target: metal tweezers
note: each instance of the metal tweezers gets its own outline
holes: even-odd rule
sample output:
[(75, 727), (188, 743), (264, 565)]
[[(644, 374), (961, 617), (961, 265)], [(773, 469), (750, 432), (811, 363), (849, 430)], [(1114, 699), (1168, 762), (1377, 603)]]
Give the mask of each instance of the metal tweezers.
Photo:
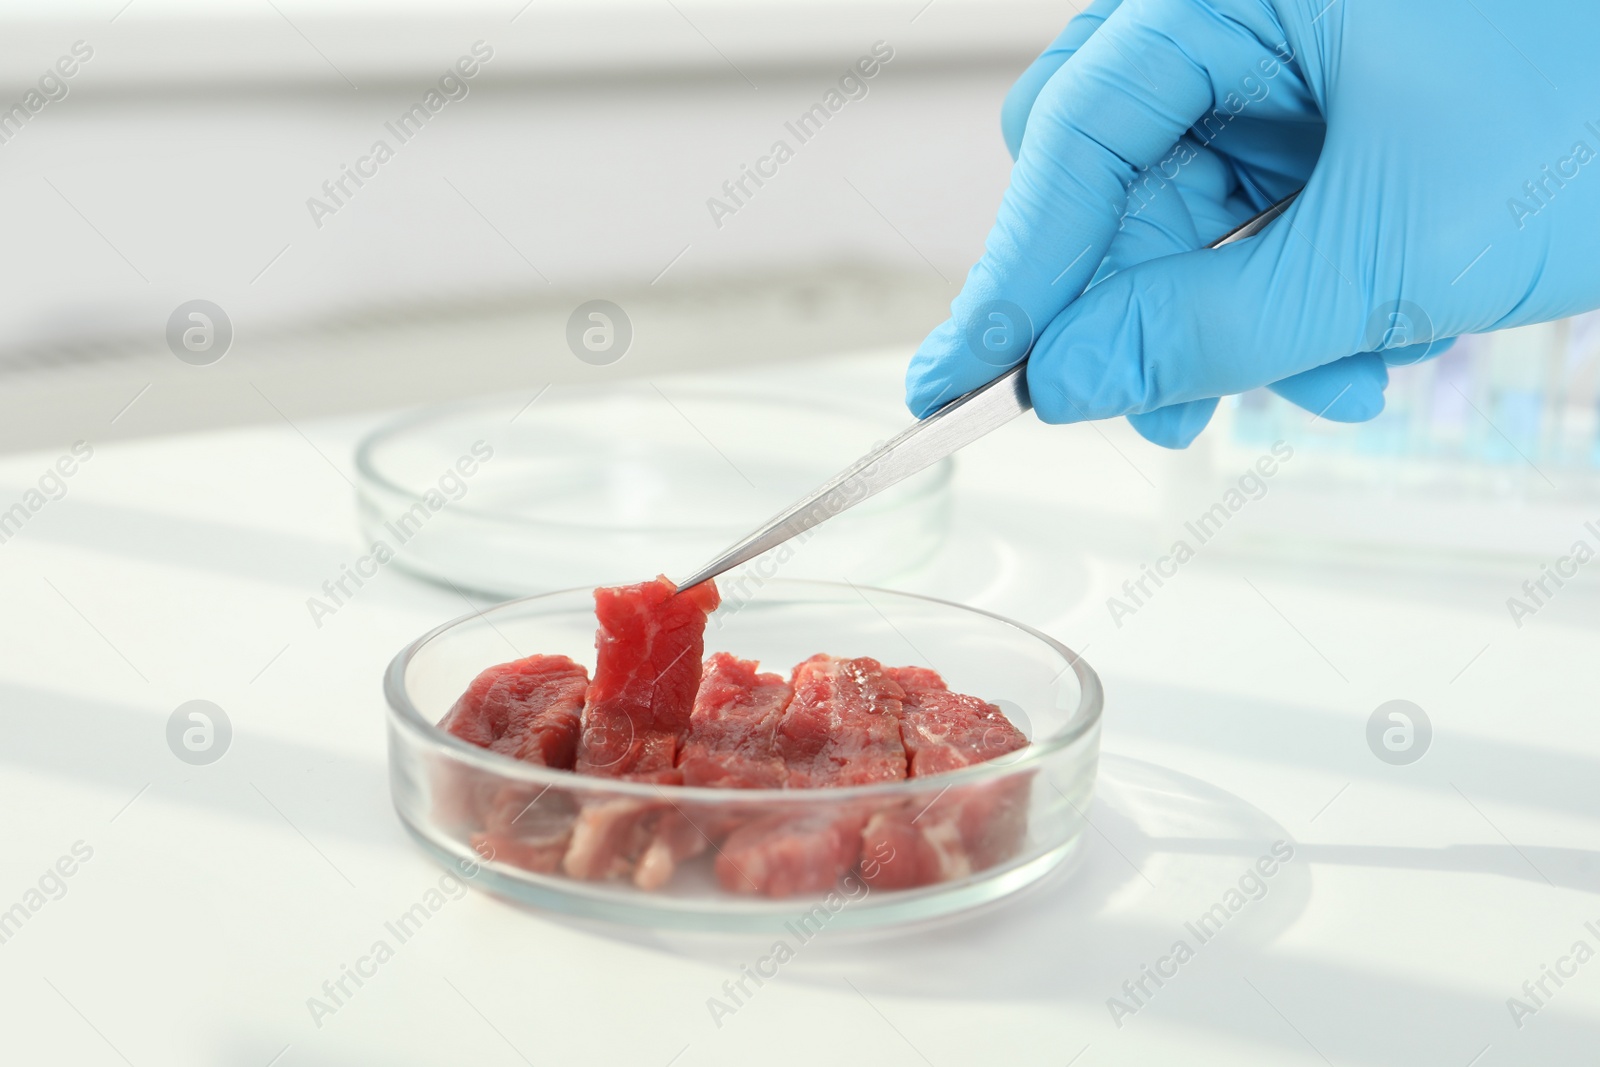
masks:
[[(960, 396), (914, 424), (784, 510), (680, 583), (680, 590), (701, 583), (766, 552), (927, 467), (1032, 409), (1026, 382), (1026, 357), (993, 380)], [(1291, 194), (1205, 247), (1217, 248), (1251, 237), (1283, 213), (1299, 193)]]

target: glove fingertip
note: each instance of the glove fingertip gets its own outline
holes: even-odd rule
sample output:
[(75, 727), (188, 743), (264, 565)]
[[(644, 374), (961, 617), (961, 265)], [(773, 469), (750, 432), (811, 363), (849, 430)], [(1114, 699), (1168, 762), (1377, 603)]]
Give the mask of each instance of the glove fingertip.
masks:
[(1368, 421), (1378, 416), (1385, 407), (1385, 396), (1382, 384), (1368, 377), (1353, 377), (1330, 398), (1324, 399), (1325, 393), (1320, 394), (1307, 389), (1293, 378), (1269, 385), (1269, 390), (1312, 413), (1316, 417), (1338, 423), (1356, 423)]
[(1340, 423), (1357, 423), (1369, 421), (1382, 413), (1386, 403), (1385, 394), (1378, 388), (1354, 388), (1334, 401), (1319, 416), (1329, 421)]
[(1176, 404), (1150, 412), (1127, 415), (1130, 424), (1145, 439), (1161, 447), (1173, 450), (1180, 450), (1188, 448), (1209, 423), (1218, 405), (1217, 399), (1204, 399)]
[(914, 378), (908, 373), (905, 396), (905, 403), (912, 416), (918, 419), (925, 418), (940, 406), (937, 397), (943, 386), (937, 380), (929, 378)]
[(950, 388), (950, 355), (947, 338), (950, 333), (950, 324), (948, 320), (925, 337), (908, 363), (905, 374), (905, 404), (916, 418), (923, 418), (941, 403), (940, 396)]
[(1267, 385), (1270, 391), (1318, 417), (1332, 422), (1351, 423), (1370, 420), (1382, 412), (1385, 402), (1384, 391), (1388, 383), (1388, 370), (1382, 358), (1372, 353), (1361, 353), (1318, 366)]

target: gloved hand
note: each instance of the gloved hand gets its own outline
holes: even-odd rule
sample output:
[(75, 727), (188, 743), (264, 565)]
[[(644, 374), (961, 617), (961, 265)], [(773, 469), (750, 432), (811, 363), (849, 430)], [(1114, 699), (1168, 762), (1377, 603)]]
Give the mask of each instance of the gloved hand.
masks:
[[(1380, 412), (1387, 365), (1427, 358), (1455, 336), (1554, 319), (1600, 306), (1600, 68), (1586, 52), (1600, 36), (1600, 5), (1451, 0), (1097, 0), (1024, 75), (1006, 101), (1002, 124), (1017, 162), (983, 255), (952, 305), (952, 317), (926, 338), (908, 369), (908, 405), (921, 417), (1016, 362), (1034, 337), (1027, 378), (1038, 416), (1056, 423), (1128, 414), (1147, 439), (1180, 448), (1201, 431), (1220, 397), (1262, 385), (1326, 418), (1354, 422)], [(1215, 251), (1201, 247), (1301, 186), (1305, 190), (1284, 215), (1255, 237)]]

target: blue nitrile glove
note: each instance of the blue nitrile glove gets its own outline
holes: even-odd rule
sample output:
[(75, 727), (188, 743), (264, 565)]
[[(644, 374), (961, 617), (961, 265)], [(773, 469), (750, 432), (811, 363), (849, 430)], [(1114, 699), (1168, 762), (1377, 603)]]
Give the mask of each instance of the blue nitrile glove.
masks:
[[(908, 404), (921, 416), (1015, 363), (1036, 333), (1027, 375), (1036, 410), (1049, 423), (1130, 414), (1141, 434), (1179, 448), (1202, 429), (1219, 397), (1262, 385), (1329, 419), (1360, 420), (1381, 411), (1387, 364), (1410, 363), (1443, 350), (1443, 338), (1558, 318), (1600, 305), (1600, 70), (1586, 52), (1600, 36), (1600, 5), (1473, 0), (1097, 0), (1025, 74), (1006, 102), (1004, 126), (1018, 160), (985, 250), (944, 323), (925, 340), (908, 370)], [(1200, 247), (1303, 184), (1302, 196), (1261, 235), (1216, 251)]]

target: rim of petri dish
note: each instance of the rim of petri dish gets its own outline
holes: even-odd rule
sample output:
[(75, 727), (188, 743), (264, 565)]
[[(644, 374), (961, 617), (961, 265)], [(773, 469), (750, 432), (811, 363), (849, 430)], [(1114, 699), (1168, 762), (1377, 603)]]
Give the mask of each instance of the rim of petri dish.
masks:
[[(393, 476), (383, 471), (374, 453), (396, 438), (452, 416), (509, 404), (504, 400), (478, 398), (429, 406), (394, 419), (365, 436), (357, 446), (355, 457), (359, 497), (365, 498), (370, 487), (412, 502), (420, 501), (424, 491), (399, 484)], [(677, 524), (576, 522), (541, 516), (530, 516), (458, 502), (451, 504), (451, 513), (491, 523), (522, 528), (543, 528), (600, 533), (708, 533), (746, 528), (744, 523)], [(780, 404), (767, 394), (731, 387), (694, 386), (683, 389), (679, 396), (721, 403), (736, 402), (743, 406), (760, 405), (793, 413), (798, 409), (851, 418), (865, 425), (878, 423), (879, 419), (850, 404), (833, 405), (813, 398), (787, 398)], [(912, 491), (887, 507), (904, 507), (944, 492), (953, 478), (954, 462), (948, 456), (895, 488), (909, 486)], [(862, 509), (885, 506), (881, 498), (870, 498), (856, 506)], [(596, 391), (564, 399), (601, 400), (604, 395)], [(819, 485), (835, 472), (825, 472), (818, 475)], [(872, 446), (863, 445), (863, 455)]]
[[(818, 789), (731, 789), (710, 787), (664, 786), (587, 775), (535, 765), (472, 745), (438, 728), (414, 706), (404, 680), (410, 664), (429, 642), (461, 625), (533, 602), (593, 592), (585, 586), (513, 599), (487, 609), (464, 614), (430, 630), (403, 648), (385, 670), (383, 685), (386, 700), (396, 721), (427, 743), (458, 760), (499, 776), (545, 787), (585, 788), (609, 794), (655, 799), (668, 796), (698, 803), (803, 805), (859, 799), (888, 798), (926, 793), (934, 779), (907, 779), (869, 785)], [(943, 789), (1024, 772), (1084, 737), (1100, 722), (1103, 706), (1103, 690), (1097, 674), (1080, 655), (1049, 635), (998, 614), (935, 597), (822, 580), (772, 579), (772, 587), (807, 587), (837, 592), (856, 590), (948, 608), (993, 620), (1041, 642), (1062, 657), (1078, 680), (1080, 696), (1065, 726), (1043, 740), (1032, 739), (1015, 759), (993, 760), (935, 776)]]

